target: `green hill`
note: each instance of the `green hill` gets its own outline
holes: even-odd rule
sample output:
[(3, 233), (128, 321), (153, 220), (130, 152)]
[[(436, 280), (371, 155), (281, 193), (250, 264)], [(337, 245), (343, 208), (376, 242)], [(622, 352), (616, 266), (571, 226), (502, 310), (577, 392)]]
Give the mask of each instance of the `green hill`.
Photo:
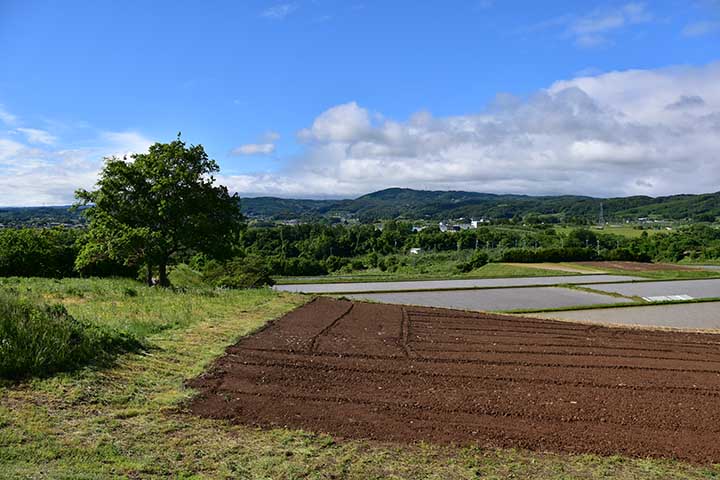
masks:
[[(508, 195), (458, 191), (429, 191), (400, 188), (391, 188), (364, 195), (354, 199), (334, 200), (290, 199), (270, 197), (243, 198), (241, 202), (243, 213), (250, 218), (277, 220), (298, 219), (308, 221), (334, 217), (351, 217), (367, 222), (390, 219), (397, 219), (438, 221), (447, 219), (472, 218), (507, 219), (535, 214), (543, 218), (554, 217), (561, 221), (569, 221), (574, 219), (595, 221), (598, 217), (602, 202), (606, 220), (615, 221), (645, 217), (673, 220), (711, 221), (720, 216), (720, 192), (696, 195), (684, 194), (661, 197), (638, 196), (610, 198), (596, 198), (584, 196), (542, 196)], [(65, 207), (40, 207), (0, 208), (0, 224), (6, 226), (50, 226), (55, 224), (76, 225), (82, 222), (79, 213)]]
[(348, 200), (301, 200), (266, 197), (242, 199), (243, 210), (248, 216), (276, 219), (307, 219), (334, 216), (353, 216), (365, 221), (388, 219), (419, 219), (438, 220), (462, 217), (504, 219), (531, 214), (556, 216), (564, 221), (574, 217), (589, 220), (597, 219), (602, 202), (606, 219), (615, 221), (648, 217), (676, 220), (688, 219), (707, 220), (720, 216), (720, 193), (693, 195), (686, 194), (655, 198), (644, 196), (609, 198), (596, 198), (584, 196), (543, 196), (503, 195), (458, 191), (427, 191), (398, 188), (390, 188)]

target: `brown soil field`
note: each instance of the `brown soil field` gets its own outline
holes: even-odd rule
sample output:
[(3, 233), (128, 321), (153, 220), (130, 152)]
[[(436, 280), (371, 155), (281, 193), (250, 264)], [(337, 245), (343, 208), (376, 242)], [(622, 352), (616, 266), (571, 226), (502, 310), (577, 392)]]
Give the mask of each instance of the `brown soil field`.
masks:
[(629, 271), (665, 271), (669, 270), (686, 271), (691, 271), (695, 269), (689, 267), (675, 264), (655, 263), (649, 263), (625, 261), (583, 261), (579, 262), (572, 262), (578, 265), (602, 269), (611, 269)]
[(282, 427), (327, 433), (339, 438), (359, 438), (395, 442), (421, 441), (491, 447), (512, 447), (544, 451), (673, 458), (699, 463), (720, 463), (720, 335), (617, 328), (557, 321), (440, 309), (376, 304), (317, 298), (227, 349), (205, 374), (187, 383), (200, 392), (187, 406), (196, 415), (267, 428)]

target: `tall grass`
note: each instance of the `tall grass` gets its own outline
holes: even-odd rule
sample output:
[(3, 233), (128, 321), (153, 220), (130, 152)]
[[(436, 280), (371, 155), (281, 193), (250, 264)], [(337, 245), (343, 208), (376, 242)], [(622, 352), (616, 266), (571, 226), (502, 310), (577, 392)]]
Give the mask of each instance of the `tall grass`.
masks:
[(69, 314), (62, 304), (47, 304), (22, 297), (11, 290), (0, 290), (0, 377), (12, 379), (17, 379), (32, 376), (44, 376), (61, 371), (73, 370), (89, 364), (100, 364), (107, 363), (119, 353), (141, 350), (142, 346), (141, 342), (131, 335), (105, 328), (83, 321), (78, 320)]

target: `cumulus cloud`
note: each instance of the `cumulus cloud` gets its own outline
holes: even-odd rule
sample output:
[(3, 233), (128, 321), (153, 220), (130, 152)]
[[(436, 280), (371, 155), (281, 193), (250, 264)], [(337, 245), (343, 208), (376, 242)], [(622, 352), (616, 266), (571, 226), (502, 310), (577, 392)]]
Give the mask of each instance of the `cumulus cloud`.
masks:
[(701, 107), (706, 105), (704, 100), (700, 96), (694, 95), (682, 95), (678, 100), (666, 106), (666, 109), (671, 110), (684, 110), (682, 109)]
[(348, 141), (361, 137), (372, 132), (370, 116), (367, 110), (358, 106), (357, 102), (352, 102), (345, 104), (336, 106), (327, 110), (317, 117), (310, 128), (301, 130), (298, 135), (301, 140), (309, 142)]
[(478, 113), (438, 118), (424, 111), (402, 121), (385, 118), (353, 102), (329, 108), (298, 134), (307, 149), (281, 172), (222, 177), (224, 182), (244, 195), (317, 196), (354, 196), (387, 187), (400, 186), (429, 189), (462, 189), (487, 192), (534, 194), (581, 194), (603, 196), (717, 191), (720, 180), (720, 62), (699, 67), (678, 67), (654, 70), (628, 70), (559, 81), (525, 99), (502, 94), (486, 109)]

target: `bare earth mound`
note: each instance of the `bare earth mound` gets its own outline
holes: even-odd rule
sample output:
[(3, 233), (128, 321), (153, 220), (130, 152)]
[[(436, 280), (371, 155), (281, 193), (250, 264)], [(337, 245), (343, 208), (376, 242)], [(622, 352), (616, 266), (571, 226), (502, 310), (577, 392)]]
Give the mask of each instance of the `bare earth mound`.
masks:
[(440, 309), (361, 303), (318, 298), (228, 349), (207, 373), (189, 383), (201, 392), (189, 406), (198, 415), (257, 426), (299, 428), (347, 438), (365, 438), (402, 442), (425, 441), (558, 451), (676, 458), (696, 462), (720, 462), (720, 339), (719, 335), (622, 329)]

